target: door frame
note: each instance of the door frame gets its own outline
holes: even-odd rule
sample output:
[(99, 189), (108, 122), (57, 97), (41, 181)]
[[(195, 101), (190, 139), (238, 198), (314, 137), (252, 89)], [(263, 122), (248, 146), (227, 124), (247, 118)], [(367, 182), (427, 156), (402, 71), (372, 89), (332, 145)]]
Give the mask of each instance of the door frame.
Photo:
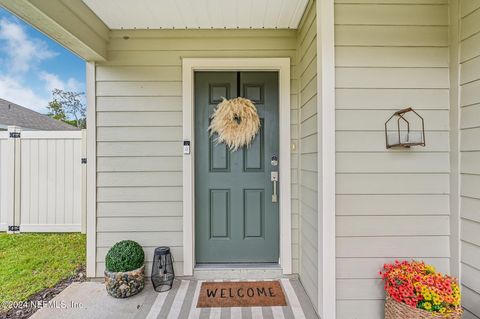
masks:
[(284, 275), (292, 273), (291, 221), (291, 167), (290, 100), (290, 58), (182, 58), (182, 67), (183, 141), (190, 141), (190, 154), (183, 154), (183, 268), (185, 276), (192, 276), (195, 263), (195, 172), (194, 117), (194, 71), (277, 71), (279, 75), (279, 171), (280, 176), (279, 183), (280, 198), (279, 202), (280, 226), (280, 258), (279, 263)]

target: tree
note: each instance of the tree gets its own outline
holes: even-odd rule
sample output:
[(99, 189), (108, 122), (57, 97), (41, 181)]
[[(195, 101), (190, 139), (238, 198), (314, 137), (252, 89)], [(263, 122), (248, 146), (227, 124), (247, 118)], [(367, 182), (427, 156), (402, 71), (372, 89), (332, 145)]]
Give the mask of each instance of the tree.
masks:
[(79, 128), (86, 128), (86, 106), (82, 99), (85, 93), (81, 92), (64, 91), (60, 89), (55, 89), (52, 91), (53, 101), (49, 102), (49, 106), (47, 108), (49, 111), (48, 116), (75, 126)]
[(49, 102), (49, 106), (47, 107), (49, 111), (48, 115), (53, 118), (57, 120), (65, 121), (66, 120), (66, 116), (62, 106), (57, 100), (52, 100), (54, 101)]

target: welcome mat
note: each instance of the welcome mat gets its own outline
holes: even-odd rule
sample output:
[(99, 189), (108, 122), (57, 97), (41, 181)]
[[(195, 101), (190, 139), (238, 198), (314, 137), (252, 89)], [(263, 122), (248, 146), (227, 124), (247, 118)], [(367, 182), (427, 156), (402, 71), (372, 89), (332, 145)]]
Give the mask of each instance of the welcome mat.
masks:
[(200, 308), (223, 307), (256, 307), (279, 306), (287, 306), (286, 299), (281, 284), (277, 281), (260, 281), (256, 282), (205, 282), (201, 285), (197, 307)]

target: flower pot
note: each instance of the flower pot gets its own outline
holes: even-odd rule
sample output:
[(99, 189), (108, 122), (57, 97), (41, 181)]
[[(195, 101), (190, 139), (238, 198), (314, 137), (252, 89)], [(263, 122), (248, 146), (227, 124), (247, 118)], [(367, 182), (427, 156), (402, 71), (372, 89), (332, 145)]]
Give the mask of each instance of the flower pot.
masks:
[(463, 310), (460, 307), (457, 311), (443, 314), (436, 312), (430, 312), (425, 310), (412, 307), (404, 303), (399, 302), (394, 299), (387, 294), (385, 305), (385, 319), (461, 319)]
[(139, 268), (131, 271), (125, 272), (113, 272), (105, 271), (105, 281), (106, 289), (109, 295), (116, 298), (126, 298), (134, 295), (140, 292), (144, 287), (144, 277), (145, 265)]

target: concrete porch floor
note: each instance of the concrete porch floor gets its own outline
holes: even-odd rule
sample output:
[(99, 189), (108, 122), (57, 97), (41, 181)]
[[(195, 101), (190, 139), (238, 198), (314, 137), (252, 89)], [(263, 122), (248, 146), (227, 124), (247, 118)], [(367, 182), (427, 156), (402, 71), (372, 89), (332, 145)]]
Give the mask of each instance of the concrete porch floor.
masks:
[(97, 282), (74, 283), (53, 299), (49, 306), (38, 310), (31, 318), (36, 319), (49, 319), (53, 318), (64, 319), (87, 318), (91, 319), (110, 318), (126, 319), (161, 318), (201, 319), (214, 318), (250, 319), (273, 318), (298, 319), (318, 319), (311, 303), (298, 279), (280, 279), (287, 301), (287, 307), (196, 308), (201, 280), (176, 280), (173, 288), (167, 293), (156, 293), (148, 279), (145, 289), (137, 295), (126, 299), (114, 299), (107, 294), (103, 283)]

